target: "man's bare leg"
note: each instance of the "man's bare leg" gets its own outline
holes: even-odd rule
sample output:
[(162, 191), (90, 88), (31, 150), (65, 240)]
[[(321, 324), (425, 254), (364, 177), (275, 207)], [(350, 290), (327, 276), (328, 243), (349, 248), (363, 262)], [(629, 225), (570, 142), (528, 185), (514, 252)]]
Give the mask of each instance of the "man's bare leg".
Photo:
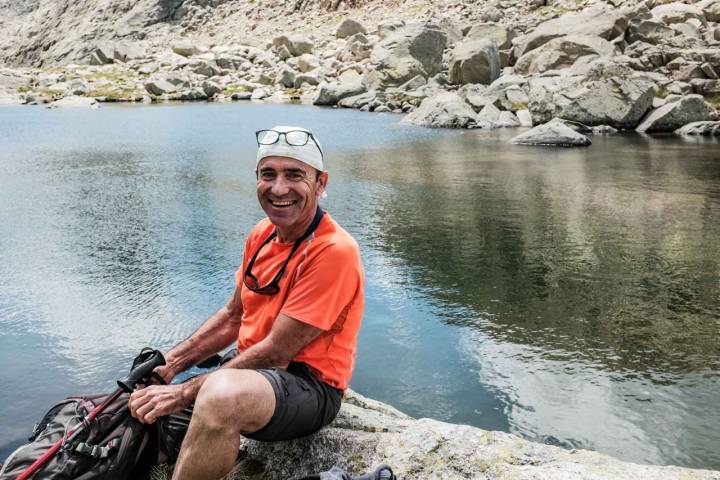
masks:
[(262, 428), (270, 421), (275, 409), (275, 394), (269, 381), (261, 374), (253, 370), (223, 369), (212, 373), (203, 384), (199, 392), (194, 406), (192, 418), (174, 470), (173, 480), (219, 479), (230, 471), (234, 465), (238, 453), (241, 433), (254, 432)]

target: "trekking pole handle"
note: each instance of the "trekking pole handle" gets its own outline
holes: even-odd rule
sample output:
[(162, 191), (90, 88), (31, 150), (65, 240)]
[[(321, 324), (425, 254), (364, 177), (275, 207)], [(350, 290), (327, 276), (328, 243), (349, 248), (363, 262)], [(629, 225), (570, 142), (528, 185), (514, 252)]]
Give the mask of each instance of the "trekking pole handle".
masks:
[(166, 364), (163, 354), (158, 350), (148, 348), (144, 348), (139, 355), (135, 358), (131, 372), (126, 379), (117, 381), (118, 386), (126, 392), (129, 393), (133, 392), (137, 384), (147, 380), (153, 376), (153, 372), (155, 368)]

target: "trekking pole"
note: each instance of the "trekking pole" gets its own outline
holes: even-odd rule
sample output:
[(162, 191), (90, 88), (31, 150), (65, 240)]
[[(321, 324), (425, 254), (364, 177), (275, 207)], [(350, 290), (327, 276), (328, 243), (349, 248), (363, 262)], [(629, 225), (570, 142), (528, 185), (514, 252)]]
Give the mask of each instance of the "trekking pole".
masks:
[(126, 379), (117, 381), (119, 388), (111, 394), (109, 398), (86, 415), (81, 422), (69, 431), (46, 452), (18, 476), (15, 480), (27, 480), (42, 466), (57, 454), (64, 445), (69, 444), (92, 423), (96, 416), (104, 410), (123, 393), (131, 393), (137, 384), (152, 377), (160, 377), (153, 370), (159, 366), (165, 365), (165, 359), (160, 351), (145, 347), (135, 359), (130, 373)]

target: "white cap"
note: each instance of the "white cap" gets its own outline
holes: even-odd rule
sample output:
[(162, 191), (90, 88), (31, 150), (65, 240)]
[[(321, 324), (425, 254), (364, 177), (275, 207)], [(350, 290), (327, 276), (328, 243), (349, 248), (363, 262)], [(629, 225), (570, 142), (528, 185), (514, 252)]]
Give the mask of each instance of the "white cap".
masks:
[(259, 145), (257, 154), (256, 165), (265, 157), (274, 156), (289, 157), (300, 161), (307, 164), (320, 171), (324, 171), (322, 148), (316, 137), (308, 130), (302, 127), (284, 126), (276, 126), (269, 129), (273, 131), (285, 133), (293, 131), (300, 131), (307, 132), (310, 136), (306, 144), (302, 146), (292, 145), (288, 144), (286, 135), (279, 135), (277, 142), (269, 145)]

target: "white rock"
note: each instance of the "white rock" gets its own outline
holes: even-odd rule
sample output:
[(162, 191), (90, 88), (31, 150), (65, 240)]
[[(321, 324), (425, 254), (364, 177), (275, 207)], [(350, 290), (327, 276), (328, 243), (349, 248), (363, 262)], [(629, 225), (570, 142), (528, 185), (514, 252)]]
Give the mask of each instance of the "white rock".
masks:
[(532, 127), (533, 125), (532, 116), (529, 110), (524, 109), (516, 112), (516, 114), (520, 123), (520, 126), (525, 127)]
[(416, 110), (408, 114), (401, 122), (428, 127), (437, 128), (466, 128), (475, 126), (476, 122), (476, 115), (473, 109), (455, 92), (441, 92), (435, 96), (424, 99)]
[(48, 106), (48, 108), (90, 108), (95, 109), (99, 108), (99, 104), (95, 98), (78, 96), (68, 96), (52, 102)]
[(545, 124), (537, 126), (532, 129), (517, 136), (510, 140), (511, 143), (523, 145), (556, 146), (587, 146), (591, 145), (590, 139), (571, 128), (560, 121), (552, 121)]

